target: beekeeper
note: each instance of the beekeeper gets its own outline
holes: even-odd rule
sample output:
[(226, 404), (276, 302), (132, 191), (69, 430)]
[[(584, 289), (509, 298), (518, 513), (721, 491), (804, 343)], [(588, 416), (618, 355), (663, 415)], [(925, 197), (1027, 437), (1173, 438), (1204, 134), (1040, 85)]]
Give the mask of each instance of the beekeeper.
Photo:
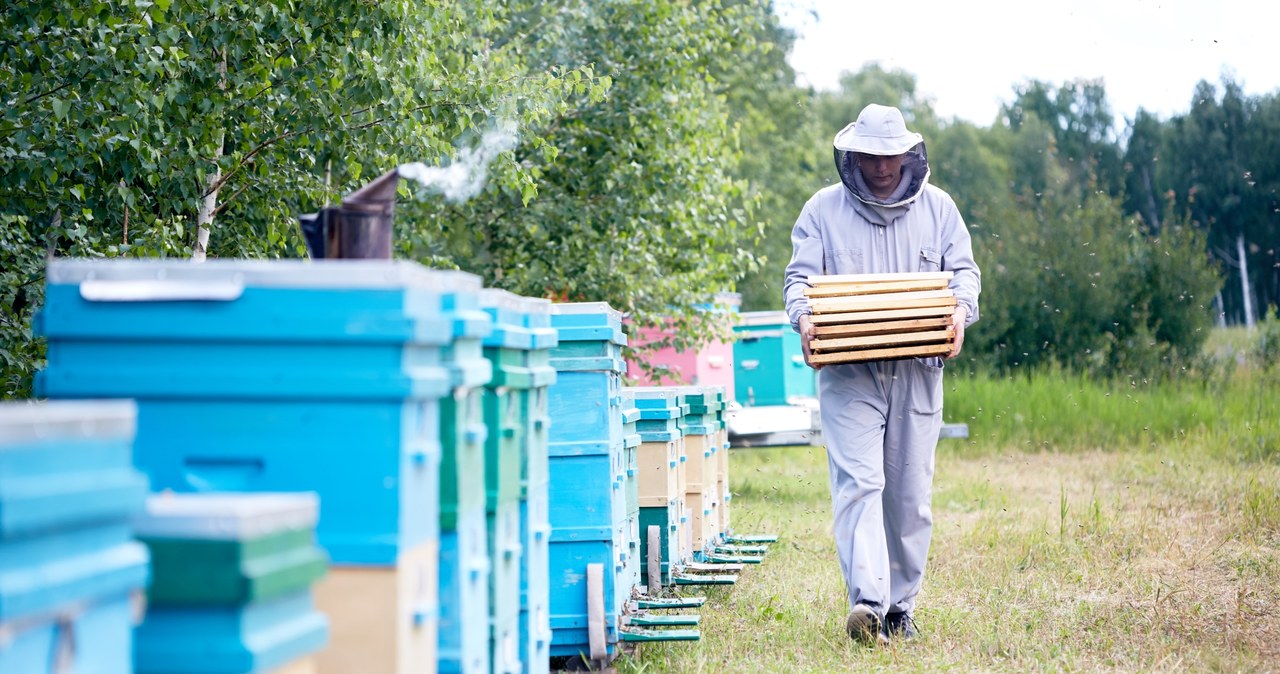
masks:
[[(821, 366), (818, 374), (821, 423), (827, 447), (834, 516), (834, 534), (851, 610), (845, 625), (851, 638), (871, 643), (917, 636), (912, 614), (922, 585), (932, 528), (931, 495), (935, 449), (941, 425), (943, 358), (928, 358)], [(841, 182), (818, 191), (805, 205), (792, 232), (793, 255), (785, 273), (784, 292), (786, 309), (793, 327), (800, 333), (806, 356), (813, 329), (805, 293), (810, 276), (836, 274), (953, 271), (950, 286), (957, 298), (955, 347), (946, 359), (960, 354), (965, 328), (977, 320), (981, 275), (973, 257), (970, 234), (951, 196), (929, 183), (930, 169), (922, 135), (909, 131), (898, 108), (871, 104), (834, 138), (834, 158)]]

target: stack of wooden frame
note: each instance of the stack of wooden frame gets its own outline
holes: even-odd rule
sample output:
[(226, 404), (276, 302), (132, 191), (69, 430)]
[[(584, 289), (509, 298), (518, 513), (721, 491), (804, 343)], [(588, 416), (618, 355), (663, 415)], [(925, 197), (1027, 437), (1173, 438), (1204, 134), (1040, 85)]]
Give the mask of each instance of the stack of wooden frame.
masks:
[(810, 343), (810, 364), (817, 365), (884, 360), (944, 355), (952, 350), (955, 332), (951, 321), (957, 302), (948, 285), (953, 272), (941, 272), (835, 275), (809, 277), (810, 288), (805, 291), (812, 313), (814, 336)]

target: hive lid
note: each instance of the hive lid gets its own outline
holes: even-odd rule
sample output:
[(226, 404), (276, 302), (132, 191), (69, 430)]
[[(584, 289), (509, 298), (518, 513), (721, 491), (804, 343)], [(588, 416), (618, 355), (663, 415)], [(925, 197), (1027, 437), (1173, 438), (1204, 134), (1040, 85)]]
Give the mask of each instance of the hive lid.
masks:
[(245, 493), (207, 492), (203, 493), (155, 493), (148, 498), (145, 511), (133, 519), (135, 533), (142, 538), (172, 538), (214, 540), (248, 540), (287, 530), (315, 527), (318, 517), (319, 500), (316, 494), (309, 492), (287, 493)]
[(480, 304), (483, 308), (504, 310), (516, 313), (520, 312), (523, 306), (521, 301), (522, 297), (506, 290), (495, 288), (484, 288), (480, 293)]
[(575, 302), (571, 303), (554, 303), (551, 308), (553, 314), (563, 315), (600, 314), (614, 316), (621, 320), (621, 313), (612, 307), (606, 302)]
[[(519, 296), (519, 302), (522, 312), (528, 316), (550, 316), (552, 309), (552, 301), (542, 298)], [(546, 327), (541, 325), (529, 327)]]
[(660, 400), (675, 401), (682, 393), (679, 387), (641, 386), (623, 387), (623, 396), (631, 395), (637, 406), (642, 407), (647, 405), (641, 401)]
[(136, 404), (130, 400), (85, 400), (40, 402), (26, 401), (0, 402), (0, 452), (7, 448), (24, 447), (59, 440), (119, 440), (131, 442), (136, 430)]
[(738, 326), (769, 326), (790, 325), (790, 319), (785, 311), (757, 311), (755, 312), (745, 312), (738, 314)]
[(480, 278), (470, 273), (451, 270), (433, 270), (411, 261), (343, 260), (251, 260), (223, 259), (194, 264), (186, 260), (148, 259), (54, 259), (48, 264), (47, 277), (49, 284), (78, 284), (85, 299), (92, 301), (230, 300), (239, 297), (247, 287), (330, 289), (402, 289), (417, 288), (443, 292), (478, 291), (481, 287)]

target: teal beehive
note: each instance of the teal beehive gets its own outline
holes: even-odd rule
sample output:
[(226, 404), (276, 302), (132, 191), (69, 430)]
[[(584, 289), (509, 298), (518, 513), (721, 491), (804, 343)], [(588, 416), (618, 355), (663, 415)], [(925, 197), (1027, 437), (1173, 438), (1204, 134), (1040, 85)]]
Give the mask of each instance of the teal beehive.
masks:
[[(153, 582), (149, 590), (148, 610), (137, 632), (136, 671), (140, 674), (266, 671), (309, 660), (328, 642), (329, 620), (313, 606), (312, 587), (326, 572), (324, 554), (314, 546), (314, 531), (318, 513), (318, 499), (312, 493), (203, 493), (189, 494), (165, 493), (150, 496), (145, 510), (132, 518), (135, 531), (153, 552)], [(342, 651), (360, 646), (339, 641), (331, 646)]]
[(313, 493), (277, 494), (198, 493), (194, 494), (163, 493), (149, 497), (146, 509), (131, 520), (135, 535), (149, 547), (152, 561), (152, 580), (148, 589), (148, 604), (194, 606), (240, 605), (307, 590), (327, 572), (328, 557), (315, 544), (315, 525), (318, 515), (318, 500)]
[(778, 311), (745, 312), (739, 316), (739, 324), (734, 328), (736, 339), (734, 346), (735, 377), (734, 382), (736, 400), (746, 406), (784, 405), (793, 397), (815, 397), (816, 380), (814, 371), (805, 363), (799, 335), (792, 328), (785, 312)]

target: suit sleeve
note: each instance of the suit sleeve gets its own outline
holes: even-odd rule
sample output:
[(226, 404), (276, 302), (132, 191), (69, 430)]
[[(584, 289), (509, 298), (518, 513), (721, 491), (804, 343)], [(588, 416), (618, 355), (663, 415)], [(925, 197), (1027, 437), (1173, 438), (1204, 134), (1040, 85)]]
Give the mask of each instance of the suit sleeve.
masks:
[(804, 293), (805, 289), (811, 287), (808, 281), (809, 277), (823, 274), (824, 265), (823, 242), (817, 216), (817, 210), (814, 199), (810, 199), (803, 209), (793, 228), (792, 235), (793, 254), (785, 271), (784, 282), (784, 298), (786, 311), (793, 329), (799, 330), (798, 323), (801, 316), (812, 313)]
[(949, 284), (957, 299), (957, 303), (966, 309), (966, 327), (976, 322), (979, 317), (979, 297), (981, 289), (981, 272), (974, 259), (971, 236), (954, 202), (948, 198), (947, 207), (944, 211), (942, 231), (943, 248), (942, 267), (943, 271), (953, 271), (954, 275)]

